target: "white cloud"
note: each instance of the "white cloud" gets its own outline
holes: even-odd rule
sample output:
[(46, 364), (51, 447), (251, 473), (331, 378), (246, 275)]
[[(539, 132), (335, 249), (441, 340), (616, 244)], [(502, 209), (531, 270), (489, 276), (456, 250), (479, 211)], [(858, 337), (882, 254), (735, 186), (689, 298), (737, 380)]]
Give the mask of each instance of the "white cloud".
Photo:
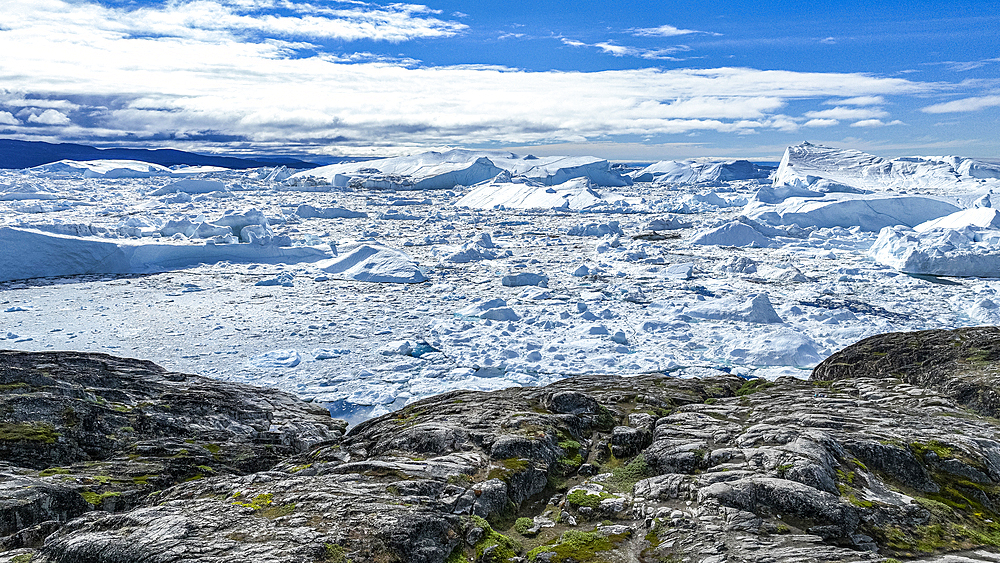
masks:
[(896, 120), (889, 122), (884, 122), (879, 119), (866, 119), (851, 124), (851, 127), (859, 127), (863, 128), (880, 127), (892, 125), (899, 125), (904, 123), (900, 120)]
[(17, 97), (5, 100), (0, 103), (8, 107), (33, 108), (51, 108), (72, 111), (78, 110), (80, 107), (79, 105), (66, 100), (34, 99), (26, 99), (22, 97)]
[(675, 53), (691, 50), (689, 47), (681, 45), (667, 48), (657, 49), (647, 49), (635, 47), (619, 45), (609, 42), (603, 42), (592, 44), (566, 38), (561, 38), (562, 43), (574, 47), (594, 47), (599, 49), (605, 53), (620, 57), (629, 56), (651, 60), (671, 60), (676, 61), (683, 60), (672, 56)]
[(850, 108), (838, 106), (827, 110), (805, 112), (805, 116), (809, 118), (818, 119), (853, 120), (867, 119), (887, 117), (890, 114), (880, 108)]
[[(308, 25), (294, 31), (297, 44), (282, 36), (247, 38), (240, 30), (275, 33), (287, 27), (231, 3), (182, 1), (144, 10), (145, 20), (132, 12), (65, 0), (6, 0), (15, 5), (0, 31), (0, 50), (4, 55), (0, 81), (14, 99), (72, 100), (79, 108), (49, 108), (32, 119), (70, 124), (65, 112), (71, 112), (77, 123), (60, 130), (64, 138), (182, 138), (194, 141), (216, 137), (234, 138), (259, 146), (321, 143), (341, 146), (513, 144), (600, 140), (628, 136), (650, 137), (708, 131), (743, 133), (768, 129), (793, 131), (804, 118), (858, 120), (887, 117), (882, 109), (836, 107), (796, 119), (777, 113), (792, 100), (917, 95), (939, 92), (939, 85), (859, 74), (765, 71), (743, 68), (691, 69), (642, 69), (596, 72), (532, 72), (489, 66), (423, 67), (412, 61), (373, 60), (365, 54), (347, 55), (299, 50), (315, 37), (355, 37), (343, 21), (365, 31), (359, 35), (390, 40), (456, 32), (454, 27), (439, 25), (426, 7), (352, 5), (349, 11), (392, 12), (385, 18), (323, 15), (331, 10), (319, 7), (306, 16), (327, 20), (330, 30)], [(28, 134), (35, 128), (24, 126), (18, 134)], [(566, 45), (587, 45), (564, 38)]]
[[(10, 10), (5, 8), (8, 29), (18, 29), (26, 24), (45, 29), (48, 37), (86, 34), (85, 28), (90, 24), (95, 34), (122, 38), (159, 37), (220, 41), (256, 34), (281, 37), (305, 37), (351, 41), (364, 39), (393, 42), (400, 42), (418, 38), (451, 37), (469, 28), (464, 24), (443, 20), (427, 15), (435, 12), (425, 6), (408, 4), (394, 4), (384, 7), (366, 4), (337, 9), (306, 4), (286, 3), (281, 7), (298, 12), (293, 15), (259, 14), (260, 5), (219, 0), (176, 0), (160, 6), (129, 9), (108, 7), (86, 2), (11, 0)], [(79, 22), (70, 29), (52, 27), (68, 21)]]
[(835, 119), (811, 119), (803, 124), (804, 127), (824, 127), (835, 126), (839, 124), (839, 121)]
[(651, 60), (681, 60), (672, 56), (676, 52), (689, 50), (689, 48), (682, 46), (660, 49), (648, 49), (617, 45), (607, 42), (602, 42), (591, 45), (600, 49), (606, 53), (616, 56), (631, 56)]
[(977, 111), (991, 107), (996, 107), (1000, 106), (1000, 96), (984, 96), (982, 97), (972, 97), (933, 105), (922, 108), (921, 111), (934, 114), (939, 113), (952, 113)]
[(860, 96), (846, 99), (832, 100), (825, 101), (823, 105), (840, 105), (863, 106), (881, 105), (885, 104), (885, 100), (883, 96)]
[(679, 29), (670, 25), (664, 25), (654, 28), (640, 28), (632, 30), (633, 31), (633, 35), (641, 37), (672, 37), (692, 34), (703, 33), (695, 30)]
[(22, 123), (15, 117), (10, 112), (4, 111), (0, 111), (0, 124), (11, 125), (19, 125)]
[(65, 114), (57, 110), (51, 109), (47, 109), (39, 114), (33, 114), (26, 120), (30, 123), (35, 123), (43, 125), (66, 125), (72, 122)]

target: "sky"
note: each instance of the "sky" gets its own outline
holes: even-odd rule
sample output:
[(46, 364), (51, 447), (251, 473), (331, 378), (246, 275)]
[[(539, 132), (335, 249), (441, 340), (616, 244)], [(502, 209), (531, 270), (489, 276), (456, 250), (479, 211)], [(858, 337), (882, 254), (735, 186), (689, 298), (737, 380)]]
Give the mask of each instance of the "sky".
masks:
[(437, 1), (415, 4), (311, 0), (0, 0), (0, 138), (81, 143), (104, 147), (167, 147), (206, 153), (353, 156), (384, 156), (450, 147), (506, 149), (537, 154), (593, 155), (616, 160), (648, 161), (705, 156), (777, 161), (787, 145), (808, 142), (855, 148), (885, 157), (947, 154), (1000, 159), (1000, 4), (993, 2), (769, 2), (765, 3), (507, 0), (503, 2)]

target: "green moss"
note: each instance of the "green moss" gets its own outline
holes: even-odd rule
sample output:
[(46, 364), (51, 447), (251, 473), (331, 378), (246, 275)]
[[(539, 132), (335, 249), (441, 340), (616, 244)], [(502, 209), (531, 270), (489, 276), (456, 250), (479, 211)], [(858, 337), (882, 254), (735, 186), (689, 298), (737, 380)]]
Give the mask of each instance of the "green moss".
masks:
[(483, 518), (476, 516), (472, 516), (471, 519), (474, 525), (482, 529), (484, 533), (481, 539), (475, 544), (476, 560), (482, 559), (483, 555), (486, 550), (496, 546), (493, 555), (493, 560), (504, 561), (516, 557), (523, 549), (522, 545), (518, 542), (506, 536), (495, 531), (489, 523)]
[(63, 475), (71, 473), (69, 469), (58, 467), (53, 467), (40, 471), (38, 474), (39, 477), (44, 477), (56, 475)]
[(704, 404), (710, 405), (714, 405), (718, 402), (718, 398), (711, 397), (706, 399), (705, 398)]
[(969, 521), (963, 524), (953, 523), (933, 523), (929, 525), (916, 527), (911, 530), (903, 530), (897, 527), (876, 528), (872, 531), (879, 537), (885, 545), (899, 554), (910, 556), (917, 554), (970, 549), (983, 546), (1000, 547), (1000, 524), (981, 520), (976, 523)]
[(214, 455), (218, 453), (222, 448), (219, 444), (210, 443), (200, 446), (207, 450)]
[(774, 386), (774, 384), (763, 379), (757, 378), (748, 380), (735, 392), (736, 396), (743, 397)]
[(611, 411), (602, 405), (598, 405), (598, 415), (593, 425), (599, 430), (610, 431), (617, 425), (617, 418), (613, 415)]
[(855, 473), (852, 471), (845, 471), (838, 469), (836, 473), (838, 480), (848, 484), (849, 485), (853, 485), (855, 481)]
[(55, 432), (54, 428), (51, 424), (45, 423), (0, 423), (0, 441), (28, 441), (41, 442), (47, 444), (55, 443), (60, 434)]
[(445, 563), (470, 563), (467, 557), (461, 544), (453, 550), (445, 561)]
[(324, 556), (323, 561), (326, 563), (352, 563), (351, 559), (347, 557), (347, 552), (345, 548), (339, 545), (328, 543), (324, 543)]
[(574, 530), (570, 530), (563, 533), (555, 543), (538, 547), (528, 552), (528, 561), (536, 561), (541, 553), (554, 553), (548, 561), (552, 563), (583, 563), (600, 561), (599, 554), (614, 549), (615, 545), (611, 539), (595, 532), (586, 532)]
[(634, 486), (638, 481), (652, 476), (653, 472), (648, 465), (644, 454), (639, 454), (626, 465), (613, 468), (611, 477), (605, 483), (609, 489), (619, 492), (631, 492)]
[(514, 526), (514, 530), (519, 534), (523, 535), (530, 529), (535, 525), (533, 519), (525, 517), (520, 517), (515, 521)]
[[(231, 504), (235, 505), (247, 507), (256, 511), (264, 508), (272, 504), (273, 500), (273, 496), (270, 492), (257, 495), (248, 502), (244, 503), (244, 502), (235, 501)], [(239, 496), (238, 492), (234, 494), (234, 498), (238, 498)]]
[(0, 385), (0, 393), (6, 393), (26, 391), (31, 388), (27, 383), (21, 382), (17, 382), (10, 384), (6, 384)]
[(106, 475), (96, 475), (89, 478), (101, 484), (107, 484), (111, 483), (115, 480), (113, 477)]
[(10, 563), (28, 563), (33, 559), (33, 555), (29, 553), (20, 554), (10, 559)]
[(99, 506), (105, 498), (120, 496), (121, 493), (112, 491), (101, 493), (97, 493), (90, 491), (85, 491), (80, 493), (85, 501), (95, 506)]
[(488, 479), (499, 479), (506, 482), (515, 474), (523, 472), (528, 468), (530, 462), (526, 459), (513, 458), (509, 458), (496, 461), (502, 467), (495, 467), (490, 470), (488, 474)]
[(910, 449), (922, 460), (928, 452), (933, 452), (941, 459), (949, 459), (954, 457), (953, 451), (948, 445), (936, 440), (925, 443), (917, 442), (911, 442), (909, 445)]
[(556, 462), (559, 470), (562, 474), (569, 474), (577, 470), (582, 465), (584, 460), (580, 454), (581, 444), (577, 441), (568, 438), (558, 442), (558, 446), (565, 452), (565, 457), (561, 458)]
[(846, 495), (849, 502), (853, 505), (863, 508), (871, 508), (875, 505), (873, 502), (866, 500), (857, 498), (853, 493)]
[(567, 501), (571, 506), (580, 507), (597, 508), (602, 500), (614, 497), (614, 496), (604, 492), (596, 493), (591, 493), (582, 489), (576, 489), (567, 496)]
[(779, 478), (785, 478), (788, 470), (794, 467), (794, 463), (789, 463), (787, 464), (783, 464), (776, 467), (775, 470)]
[(144, 485), (142, 486), (148, 485), (149, 479), (158, 477), (158, 475), (152, 474), (145, 475), (137, 476), (132, 477), (133, 484), (138, 485)]

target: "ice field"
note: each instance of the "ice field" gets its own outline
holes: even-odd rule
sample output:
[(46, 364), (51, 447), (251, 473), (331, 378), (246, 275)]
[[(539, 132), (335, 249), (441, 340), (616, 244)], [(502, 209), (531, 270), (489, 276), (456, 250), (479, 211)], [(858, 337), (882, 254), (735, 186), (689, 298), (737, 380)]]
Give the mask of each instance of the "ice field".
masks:
[(24, 170), (0, 171), (0, 348), (27, 350), (84, 350), (150, 359), (170, 369), (277, 387), (328, 406), (335, 415), (358, 421), (441, 391), (542, 384), (575, 374), (664, 372), (691, 378), (721, 370), (742, 375), (803, 377), (824, 357), (868, 335), (896, 331), (1000, 323), (1000, 163), (951, 156), (884, 159), (857, 151), (805, 144), (789, 147), (776, 170), (743, 161), (689, 160), (628, 166), (588, 157), (538, 157), (491, 151), (456, 150), (318, 168), (295, 173), (285, 169), (170, 168), (133, 161), (61, 162)]

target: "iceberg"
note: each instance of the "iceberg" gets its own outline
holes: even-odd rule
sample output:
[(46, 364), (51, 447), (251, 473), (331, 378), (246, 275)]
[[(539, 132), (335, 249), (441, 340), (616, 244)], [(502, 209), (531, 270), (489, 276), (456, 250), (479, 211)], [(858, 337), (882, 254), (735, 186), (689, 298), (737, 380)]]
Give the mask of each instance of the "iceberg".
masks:
[(294, 174), (285, 182), (290, 185), (326, 183), (338, 187), (356, 186), (371, 189), (419, 190), (432, 189), (450, 189), (460, 185), (471, 186), (491, 179), (504, 172), (546, 185), (560, 184), (573, 178), (586, 177), (596, 185), (617, 186), (629, 185), (631, 180), (611, 170), (608, 160), (592, 157), (573, 157), (559, 156), (547, 157), (521, 156), (511, 153), (496, 151), (478, 151), (463, 149), (454, 149), (443, 152), (427, 152), (414, 155), (351, 163), (336, 164)]
[(853, 149), (842, 149), (806, 143), (787, 147), (773, 179), (774, 187), (788, 186), (827, 192), (876, 191), (922, 189), (939, 190), (943, 193), (972, 190), (982, 187), (980, 180), (1000, 178), (1000, 165), (985, 161), (953, 156), (903, 157), (889, 160)]
[(504, 181), (503, 175), (497, 181), (481, 185), (475, 188), (455, 203), (455, 207), (463, 207), (477, 209), (491, 209), (501, 207), (511, 209), (545, 209), (580, 210), (604, 203), (602, 196), (592, 188), (589, 179), (585, 177), (573, 179), (555, 186), (548, 186), (531, 183), (517, 183)]
[(835, 227), (859, 227), (864, 231), (877, 232), (884, 227), (902, 225), (909, 227), (959, 211), (959, 207), (937, 198), (921, 196), (901, 196), (881, 195), (869, 196), (849, 194), (829, 194), (821, 198), (791, 197), (775, 205), (752, 201), (745, 209), (746, 217), (774, 225), (793, 225), (824, 228)]
[(420, 283), (427, 279), (410, 255), (402, 251), (374, 244), (362, 244), (348, 249), (338, 257), (318, 262), (316, 266), (339, 279), (379, 283)]
[(166, 195), (176, 193), (199, 194), (221, 191), (227, 191), (226, 185), (219, 181), (214, 180), (196, 179), (184, 179), (172, 183), (151, 192), (149, 195), (156, 196)]
[(33, 167), (28, 170), (38, 175), (56, 177), (105, 178), (109, 179), (122, 178), (145, 178), (155, 176), (171, 176), (174, 172), (165, 166), (146, 162), (131, 160), (100, 160), (82, 161), (62, 160), (56, 162)]
[(921, 232), (901, 227), (887, 227), (880, 232), (878, 238), (869, 251), (869, 255), (878, 263), (906, 273), (943, 276), (1000, 278), (1000, 230), (969, 227), (958, 229), (937, 229)]
[(715, 183), (739, 180), (762, 179), (768, 178), (774, 168), (757, 165), (745, 160), (716, 161), (709, 159), (692, 159), (683, 161), (659, 161), (631, 174), (634, 181), (641, 182), (653, 182), (657, 184), (676, 184)]
[(129, 241), (76, 237), (29, 229), (2, 227), (0, 231), (0, 281), (86, 274), (140, 274), (162, 272), (185, 268), (204, 263), (214, 263), (224, 261), (243, 263), (251, 262), (280, 263), (314, 262), (329, 257), (329, 253), (312, 247), (285, 247), (274, 244), (215, 244), (211, 242), (204, 244), (175, 244), (165, 243), (147, 244)]

